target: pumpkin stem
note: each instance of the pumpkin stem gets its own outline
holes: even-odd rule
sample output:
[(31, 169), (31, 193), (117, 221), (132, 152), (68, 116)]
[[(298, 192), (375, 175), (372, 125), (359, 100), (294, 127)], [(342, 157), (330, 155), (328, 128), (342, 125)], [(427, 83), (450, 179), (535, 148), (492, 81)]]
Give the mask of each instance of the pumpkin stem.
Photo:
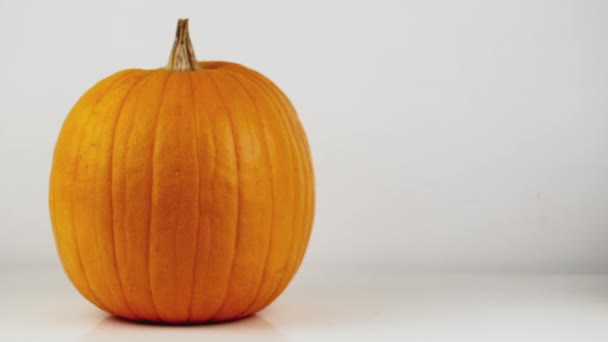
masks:
[(170, 56), (168, 64), (166, 68), (172, 71), (193, 71), (201, 69), (201, 68), (196, 59), (193, 47), (190, 39), (188, 27), (188, 19), (179, 19), (177, 27), (176, 36)]

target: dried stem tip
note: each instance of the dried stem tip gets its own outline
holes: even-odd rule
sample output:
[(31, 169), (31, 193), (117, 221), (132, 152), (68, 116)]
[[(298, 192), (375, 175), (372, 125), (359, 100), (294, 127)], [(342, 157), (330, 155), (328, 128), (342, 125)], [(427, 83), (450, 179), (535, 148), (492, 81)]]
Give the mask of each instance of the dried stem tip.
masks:
[(193, 47), (189, 36), (188, 23), (188, 19), (179, 19), (177, 28), (175, 41), (171, 52), (168, 64), (166, 68), (173, 71), (192, 71), (201, 69), (196, 59)]

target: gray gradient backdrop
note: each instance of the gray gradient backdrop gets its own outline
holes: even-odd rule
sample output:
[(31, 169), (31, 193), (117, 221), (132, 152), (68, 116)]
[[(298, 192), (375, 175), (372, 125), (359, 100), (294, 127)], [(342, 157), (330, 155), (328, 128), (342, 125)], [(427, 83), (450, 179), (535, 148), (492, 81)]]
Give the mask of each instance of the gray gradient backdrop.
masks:
[(604, 1), (241, 1), (0, 1), (0, 267), (33, 266), (59, 268), (47, 210), (47, 189), (53, 145), (66, 115), (79, 96), (99, 79), (127, 67), (155, 68), (165, 65), (172, 42), (177, 17), (188, 17), (198, 59), (238, 61), (265, 74), (281, 86), (295, 104), (310, 139), (317, 175), (317, 217), (304, 267), (388, 266), (407, 271), (608, 271), (608, 16), (608, 2)]

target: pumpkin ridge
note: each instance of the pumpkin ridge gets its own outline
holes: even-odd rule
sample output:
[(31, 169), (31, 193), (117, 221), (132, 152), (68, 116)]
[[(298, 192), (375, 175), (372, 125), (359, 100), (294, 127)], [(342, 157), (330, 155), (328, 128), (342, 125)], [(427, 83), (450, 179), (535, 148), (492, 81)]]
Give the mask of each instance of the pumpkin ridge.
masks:
[(115, 133), (118, 122), (125, 103), (131, 93), (140, 82), (148, 76), (148, 74), (141, 74), (139, 78), (133, 82), (125, 93), (116, 111), (114, 121), (111, 126), (112, 128), (111, 137), (111, 144), (109, 148), (110, 153), (108, 171), (109, 177), (109, 207), (110, 215), (112, 218), (111, 229), (110, 229), (112, 244), (111, 242), (112, 251), (110, 254), (112, 259), (111, 263), (117, 278), (120, 290), (119, 292), (122, 297), (122, 302), (124, 302), (124, 308), (137, 319), (141, 319), (131, 308), (127, 301), (116, 259), (115, 236), (114, 229), (115, 225), (113, 221), (113, 201), (112, 197), (113, 189), (113, 154), (115, 139)]
[[(295, 137), (294, 128), (290, 120), (285, 116), (291, 113), (285, 113), (284, 100), (278, 96), (272, 87), (260, 80), (256, 74), (248, 69), (243, 69), (246, 71), (241, 74), (267, 92), (272, 103), (277, 107), (277, 112), (281, 119), (285, 127)], [(262, 308), (271, 302), (282, 293), (286, 279), (293, 269), (293, 264), (290, 268), (291, 264), (297, 260), (297, 249), (294, 250), (294, 242), (300, 238), (304, 227), (299, 224), (300, 228), (296, 233), (295, 230), (290, 245), (290, 253), (286, 260), (280, 280), (275, 284), (274, 289), (270, 292), (270, 296), (260, 303)], [(303, 179), (302, 170), (302, 161), (301, 156), (302, 152), (300, 144), (295, 139), (292, 143), (296, 157), (295, 163), (297, 164), (298, 176), (299, 181), (297, 188), (298, 196), (294, 195), (293, 220), (292, 227), (298, 227), (297, 223), (301, 220), (296, 220), (296, 214), (301, 211), (303, 214), (305, 210), (305, 194), (302, 190)], [(297, 201), (300, 205), (296, 207), (296, 197), (300, 198)], [(260, 310), (256, 307), (255, 311)]]
[(195, 147), (194, 145), (197, 175), (198, 179), (197, 184), (197, 193), (196, 198), (198, 210), (197, 213), (197, 218), (195, 240), (195, 250), (193, 258), (193, 266), (190, 296), (187, 321), (191, 321), (192, 311), (192, 304), (194, 295), (196, 268), (197, 270), (196, 263), (199, 252), (200, 220), (201, 213), (200, 208), (201, 204), (200, 195), (201, 184), (199, 151), (198, 143), (199, 145), (199, 124), (197, 107), (194, 99), (195, 97), (195, 92), (192, 77), (192, 73), (188, 75), (190, 85), (191, 93), (192, 110), (194, 122), (194, 131)]
[(218, 97), (228, 117), (230, 124), (233, 137), (233, 145), (235, 157), (237, 180), (237, 194), (236, 223), (236, 230), (234, 248), (235, 251), (232, 258), (230, 272), (229, 270), (228, 281), (226, 287), (226, 292), (221, 304), (215, 313), (212, 314), (209, 319), (213, 320), (216, 315), (221, 312), (229, 297), (230, 285), (231, 281), (238, 250), (237, 249), (239, 238), (239, 210), (241, 210), (242, 203), (241, 194), (241, 179), (239, 163), (239, 154), (237, 144), (238, 137), (235, 132), (235, 127), (232, 116), (214, 76), (210, 73), (209, 75), (211, 82), (214, 86), (217, 92)]
[[(313, 168), (312, 155), (309, 144), (304, 128), (295, 109), (290, 101), (288, 101), (287, 97), (281, 89), (275, 86), (275, 90), (281, 99), (282, 98), (285, 102), (287, 111), (292, 113), (290, 117), (294, 124), (294, 125), (300, 136), (302, 146), (305, 150), (306, 163), (310, 184), (308, 188), (310, 197), (308, 203), (311, 205), (310, 210), (306, 210), (309, 214), (306, 226), (308, 227), (306, 231), (306, 237), (301, 240), (303, 247), (299, 254), (299, 260), (297, 264), (296, 272), (294, 272), (294, 276), (302, 261), (312, 232), (312, 225), (314, 220), (315, 198), (314, 190), (315, 184), (314, 170)], [(271, 80), (266, 79), (266, 82), (273, 84)]]
[[(312, 185), (305, 186), (304, 203), (303, 213), (307, 216), (303, 216), (303, 221), (301, 224), (301, 234), (298, 239), (298, 246), (296, 249), (296, 258), (290, 272), (284, 275), (284, 279), (282, 285), (278, 288), (276, 293), (271, 298), (269, 302), (273, 301), (284, 291), (295, 275), (300, 266), (304, 252), (306, 248), (311, 232), (312, 208), (309, 208), (309, 203), (312, 199), (311, 195), (313, 191)], [(296, 120), (297, 116), (290, 103), (277, 86), (273, 90), (281, 101), (287, 117), (296, 133), (301, 133), (301, 124)], [(305, 156), (306, 160), (302, 160), (303, 173), (305, 173), (303, 184), (307, 183), (306, 180), (310, 180), (312, 176), (309, 166), (308, 154), (303, 143), (306, 139), (300, 134), (300, 138), (298, 144), (301, 154)], [(308, 215), (305, 213), (311, 213)]]
[[(301, 265), (312, 233), (312, 226), (314, 218), (315, 199), (314, 192), (315, 180), (312, 160), (312, 156), (303, 126), (291, 102), (285, 101), (288, 111), (292, 113), (291, 118), (296, 129), (300, 134), (302, 147), (305, 149), (306, 164), (306, 168), (308, 172), (308, 180), (310, 181), (310, 185), (308, 188), (308, 195), (309, 197), (306, 203), (310, 205), (310, 209), (305, 211), (310, 214), (309, 215), (304, 224), (306, 229), (304, 238), (300, 242), (301, 246), (298, 259), (296, 263), (296, 267), (289, 281), (284, 286), (286, 287), (293, 277)], [(279, 96), (284, 99), (287, 99), (286, 95), (277, 87), (276, 90)]]
[[(142, 78), (139, 82), (140, 86), (138, 90), (141, 93), (148, 83), (150, 78), (154, 75), (155, 71), (149, 71), (149, 74)], [(122, 200), (124, 204), (128, 203), (127, 193), (128, 183), (126, 178), (124, 184), (124, 188), (123, 194), (124, 196)], [(133, 125), (134, 127), (133, 120), (126, 136), (126, 144), (130, 144), (129, 143), (133, 130)], [(127, 214), (126, 205), (122, 218), (122, 224), (125, 229), (128, 229), (125, 218)], [(127, 163), (127, 146), (123, 154), (123, 167), (126, 167)], [(138, 96), (135, 98), (136, 108), (139, 106), (139, 93), (137, 94), (130, 94), (130, 96)], [(115, 252), (116, 254), (116, 248), (117, 246), (115, 237)], [(118, 258), (116, 255), (116, 260), (118, 263)], [(155, 319), (159, 319), (158, 314)], [(119, 121), (120, 117), (117, 121), (118, 126)], [(127, 301), (127, 296), (125, 296), (125, 300)], [(139, 316), (146, 316), (146, 314)], [(114, 152), (111, 153), (115, 156)], [(119, 273), (120, 277), (120, 271)]]
[[(264, 84), (252, 75), (249, 74), (250, 69), (243, 68), (243, 72), (237, 74), (241, 75), (249, 80), (259, 88), (262, 93), (266, 94), (268, 99), (276, 109), (276, 112), (285, 130), (289, 131), (289, 135), (293, 135), (293, 128), (285, 117), (283, 111), (284, 107), (268, 85)], [(281, 276), (278, 282), (275, 283), (270, 292), (266, 294), (268, 296), (255, 305), (256, 309), (252, 311), (257, 313), (259, 305), (263, 307), (270, 303), (269, 298), (274, 298), (278, 288), (280, 289), (285, 276), (288, 272), (290, 261), (293, 258), (294, 248), (293, 249), (294, 242), (297, 238), (295, 230), (290, 241), (289, 254), (285, 259), (285, 262), (282, 268)], [(297, 202), (302, 202), (302, 189), (294, 185), (293, 195), (292, 218), (292, 227), (296, 227), (296, 215), (298, 212)], [(292, 156), (294, 156), (293, 162), (296, 164), (301, 165), (301, 151), (299, 146), (294, 140), (290, 140)], [(226, 70), (229, 70), (235, 73), (235, 71), (227, 68)], [(294, 174), (294, 184), (296, 184), (295, 179), (296, 176)], [(301, 171), (301, 168), (297, 167), (297, 170)], [(301, 178), (301, 174), (300, 172), (299, 178)]]
[[(82, 274), (86, 285), (90, 290), (91, 296), (93, 296), (99, 306), (106, 311), (110, 311), (110, 307), (100, 299), (101, 297), (97, 295), (91, 284), (90, 280), (83, 262), (75, 226), (74, 210), (70, 209), (70, 225), (72, 229), (72, 235), (74, 242), (76, 258), (82, 270)], [(91, 110), (97, 107), (103, 98), (112, 90), (114, 86), (125, 80), (135, 72), (135, 70), (128, 70), (118, 78), (112, 82), (104, 92), (103, 94), (99, 95), (95, 104), (91, 106)], [(86, 130), (81, 128), (80, 131), (81, 132), (80, 137), (77, 141), (77, 145), (73, 169), (75, 170), (78, 166), (80, 160), (79, 156), (81, 152), (82, 141)], [(70, 188), (70, 207), (73, 208), (74, 204), (74, 188), (73, 184)], [(88, 128), (91, 121), (90, 114), (83, 126)]]
[[(311, 208), (306, 207), (305, 213), (310, 213), (303, 224), (304, 228), (304, 238), (300, 237), (299, 241), (300, 241), (297, 251), (297, 257), (295, 265), (291, 274), (283, 286), (283, 291), (294, 277), (302, 262), (312, 231), (312, 222), (314, 215), (314, 194), (313, 190), (314, 186), (314, 174), (312, 168), (312, 163), (311, 154), (303, 127), (293, 106), (284, 93), (276, 86), (271, 89), (283, 100), (282, 102), (287, 113), (291, 113), (288, 116), (291, 123), (294, 128), (299, 135), (300, 139), (300, 148), (304, 150), (304, 155), (306, 158), (305, 167), (308, 174), (308, 180), (310, 180), (311, 186), (307, 187), (306, 201), (305, 202), (306, 206), (311, 205)], [(267, 83), (272, 84), (272, 81), (263, 78), (262, 81)], [(257, 78), (261, 78), (259, 74), (257, 74)]]
[(257, 103), (243, 82), (236, 77), (233, 72), (227, 70), (226, 74), (236, 81), (236, 82), (244, 91), (250, 99), (254, 106), (258, 120), (261, 127), (263, 147), (270, 171), (269, 175), (271, 188), (270, 195), (270, 226), (268, 230), (268, 241), (269, 239), (268, 247), (266, 251), (266, 256), (264, 260), (259, 282), (254, 296), (248, 305), (245, 306), (245, 310), (241, 312), (238, 316), (242, 315), (248, 310), (252, 303), (256, 301), (262, 286), (272, 245), (273, 216), (274, 188), (275, 188), (272, 176), (274, 171), (273, 168), (267, 141), (267, 132), (264, 126), (261, 112)]
[[(198, 125), (196, 128), (200, 138), (206, 139), (207, 154), (201, 154), (199, 150), (205, 145), (197, 143), (196, 146), (199, 158), (204, 155), (208, 157), (205, 161), (209, 164), (199, 163), (199, 178), (202, 174), (202, 166), (206, 164), (205, 177), (205, 183), (199, 182), (199, 194), (205, 194), (205, 197), (199, 197), (199, 210), (200, 214), (207, 211), (205, 203), (214, 203), (214, 186), (216, 155), (216, 142), (212, 120), (199, 100), (206, 97), (201, 95), (201, 89), (206, 89), (201, 84), (203, 80), (209, 80), (208, 77), (193, 77), (197, 75), (191, 73), (190, 78), (194, 96), (192, 100), (194, 104), (195, 113)], [(197, 233), (198, 237), (196, 245), (195, 258), (198, 261), (193, 265), (193, 286), (189, 306), (189, 321), (202, 321), (200, 312), (195, 313), (195, 309), (208, 308), (204, 305), (200, 305), (200, 300), (204, 302), (207, 298), (196, 297), (200, 289), (206, 287), (197, 281), (207, 271), (212, 269), (209, 264), (211, 256), (211, 248), (214, 232), (212, 219), (211, 215), (207, 214), (199, 222)], [(208, 122), (201, 123), (202, 118)], [(206, 247), (201, 249), (201, 245)], [(196, 288), (194, 284), (199, 284)], [(199, 304), (195, 306), (195, 302)]]
[(154, 180), (154, 156), (156, 153), (156, 146), (158, 130), (158, 123), (166, 89), (169, 79), (174, 73), (167, 73), (167, 76), (162, 87), (160, 94), (161, 97), (159, 103), (157, 112), (155, 116), (156, 117), (151, 154), (151, 167), (150, 176), (151, 180), (150, 202), (149, 210), (150, 210), (148, 226), (148, 245), (146, 258), (147, 262), (147, 272), (149, 289), (152, 307), (153, 307), (158, 317), (159, 321), (164, 321), (161, 316), (155, 301), (153, 292), (150, 260), (151, 250), (152, 249), (151, 240), (153, 212)]
[[(113, 263), (117, 276), (120, 288), (127, 310), (131, 312), (139, 321), (142, 318), (137, 314), (136, 314), (129, 302), (124, 289), (123, 281), (119, 267), (116, 249), (116, 234), (115, 230), (116, 224), (114, 221), (114, 205), (113, 201), (114, 185), (113, 173), (114, 163), (114, 152), (116, 141), (116, 131), (125, 105), (128, 99), (136, 88), (144, 84), (143, 82), (154, 72), (145, 72), (139, 80), (135, 81), (131, 87), (126, 93), (117, 111), (115, 121), (112, 126), (111, 141), (110, 151), (111, 155), (109, 159), (109, 169), (110, 209), (110, 215), (112, 218), (112, 226), (110, 231), (112, 235), (112, 247)], [(124, 224), (124, 212), (123, 214), (123, 226)], [(126, 198), (126, 191), (124, 191), (125, 195)], [(124, 186), (126, 187), (126, 181)]]
[[(202, 114), (199, 109), (205, 108), (200, 102), (195, 100), (198, 104), (196, 107), (199, 119), (205, 118), (208, 126), (199, 124), (199, 128), (206, 127), (204, 136), (206, 136), (209, 149), (207, 156), (212, 156), (206, 161), (209, 163), (206, 178), (206, 183), (207, 191), (205, 191), (207, 203), (212, 203), (217, 201), (215, 197), (214, 186), (217, 176), (216, 172), (218, 163), (219, 140), (212, 126), (217, 126), (217, 121), (209, 111), (205, 109)], [(205, 273), (213, 270), (213, 265), (211, 262), (214, 256), (212, 252), (212, 244), (217, 238), (217, 229), (214, 229), (214, 222), (210, 214), (206, 215), (205, 229), (200, 231), (205, 233), (203, 240), (209, 242), (201, 257), (199, 248), (199, 255), (197, 258), (200, 266), (194, 272), (196, 276), (200, 277), (198, 272)], [(210, 69), (207, 68), (205, 74), (200, 74), (202, 77), (192, 77), (193, 83), (197, 92), (202, 94), (196, 98), (198, 99), (204, 98), (206, 94), (202, 90), (213, 88)], [(197, 318), (197, 321), (201, 321), (208, 320), (211, 313), (205, 313), (205, 316), (198, 314), (206, 319)], [(204, 202), (201, 202), (199, 207), (201, 212), (205, 211)], [(201, 306), (204, 313), (209, 306)], [(203, 302), (208, 301), (208, 298), (202, 298)], [(191, 309), (194, 317), (194, 306), (192, 306)], [(199, 243), (201, 242), (199, 236)], [(198, 288), (205, 288), (203, 286)], [(192, 304), (194, 304), (194, 298)]]
[[(58, 236), (56, 213), (55, 215), (57, 199), (55, 199), (57, 190), (57, 186), (55, 184), (57, 175), (57, 171), (55, 171), (56, 161), (56, 156), (58, 148), (56, 144), (52, 163), (52, 167), (49, 182), (50, 187), (49, 194), (49, 210), (52, 229), (54, 234)], [(61, 263), (68, 277), (75, 284), (75, 277), (70, 267), (66, 266), (65, 255), (65, 251), (59, 239), (55, 239), (55, 246), (60, 257)], [(80, 108), (85, 104), (84, 99), (89, 94), (85, 92), (73, 107), (72, 111), (76, 108)], [(80, 289), (77, 289), (84, 297), (90, 300), (88, 296), (92, 296), (90, 288), (87, 288), (87, 294), (83, 293)], [(68, 124), (69, 116), (64, 121), (62, 129), (63, 132)], [(95, 297), (93, 303), (104, 310), (108, 310), (100, 305)], [(111, 76), (99, 82), (102, 83), (112, 77)], [(57, 142), (60, 143), (61, 133)]]

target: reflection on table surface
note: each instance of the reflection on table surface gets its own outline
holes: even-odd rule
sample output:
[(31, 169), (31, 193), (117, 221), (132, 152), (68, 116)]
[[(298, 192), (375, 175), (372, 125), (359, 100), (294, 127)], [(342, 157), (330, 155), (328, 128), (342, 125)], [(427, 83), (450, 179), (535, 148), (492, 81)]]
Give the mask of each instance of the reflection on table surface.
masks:
[(121, 319), (114, 316), (108, 316), (101, 320), (94, 328), (87, 332), (80, 338), (80, 342), (101, 341), (205, 341), (239, 341), (260, 340), (273, 342), (278, 341), (286, 341), (287, 337), (279, 332), (270, 322), (258, 315), (254, 315), (237, 321), (222, 323), (191, 325), (165, 325), (133, 322)]

